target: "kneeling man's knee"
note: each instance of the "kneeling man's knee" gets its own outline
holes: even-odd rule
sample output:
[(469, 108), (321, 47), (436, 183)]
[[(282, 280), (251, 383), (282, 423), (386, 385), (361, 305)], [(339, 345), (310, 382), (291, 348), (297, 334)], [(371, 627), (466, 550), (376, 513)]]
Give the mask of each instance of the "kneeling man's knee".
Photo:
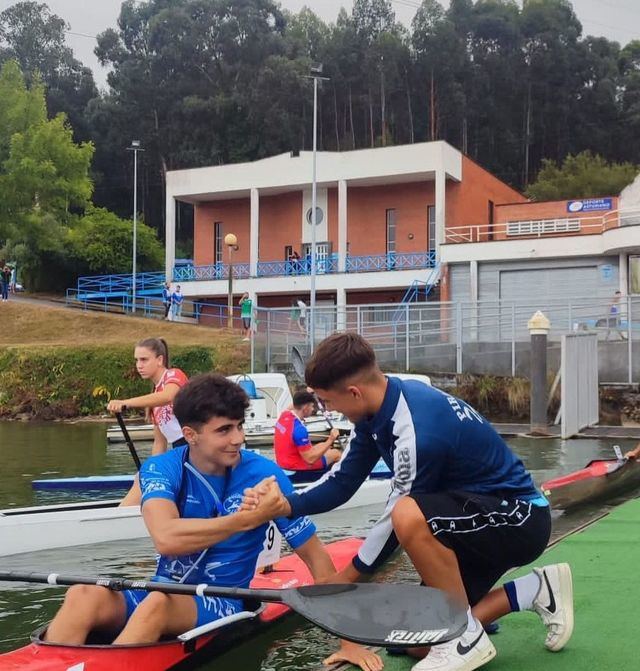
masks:
[(423, 532), (427, 529), (424, 517), (420, 509), (413, 498), (405, 496), (396, 503), (392, 511), (391, 517), (394, 530), (400, 543), (404, 545), (406, 541), (410, 540), (418, 532)]

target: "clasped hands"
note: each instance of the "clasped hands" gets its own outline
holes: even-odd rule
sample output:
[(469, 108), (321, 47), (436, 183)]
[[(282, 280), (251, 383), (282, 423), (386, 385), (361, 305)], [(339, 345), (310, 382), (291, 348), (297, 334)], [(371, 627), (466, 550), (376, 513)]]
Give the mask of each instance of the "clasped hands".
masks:
[(268, 521), (280, 517), (288, 517), (291, 513), (291, 507), (281, 490), (278, 484), (275, 476), (269, 476), (253, 487), (247, 488), (243, 491), (244, 496), (241, 504), (239, 510), (257, 514), (262, 521)]

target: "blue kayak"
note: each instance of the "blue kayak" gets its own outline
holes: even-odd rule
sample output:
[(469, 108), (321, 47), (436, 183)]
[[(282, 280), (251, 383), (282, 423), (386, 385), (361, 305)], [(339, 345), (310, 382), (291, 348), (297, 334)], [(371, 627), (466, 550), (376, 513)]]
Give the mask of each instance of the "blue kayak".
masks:
[[(113, 475), (80, 477), (45, 479), (41, 479), (32, 481), (32, 488), (35, 490), (82, 490), (86, 491), (97, 490), (127, 490), (132, 486), (134, 479), (134, 474), (129, 475)], [(389, 478), (391, 474), (387, 466), (380, 460), (371, 472), (371, 477), (384, 479)], [(315, 478), (311, 477), (306, 481), (311, 482)]]

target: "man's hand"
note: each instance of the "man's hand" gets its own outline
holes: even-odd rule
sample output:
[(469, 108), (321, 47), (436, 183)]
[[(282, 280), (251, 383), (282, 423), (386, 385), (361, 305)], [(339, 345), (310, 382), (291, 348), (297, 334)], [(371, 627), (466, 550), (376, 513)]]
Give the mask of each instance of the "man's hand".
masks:
[(341, 641), (341, 647), (322, 662), (325, 666), (340, 662), (347, 662), (360, 667), (364, 671), (381, 671), (383, 668), (383, 662), (379, 655), (365, 647), (348, 641)]
[(634, 460), (639, 458), (640, 456), (640, 442), (634, 449), (625, 453), (624, 457), (627, 459), (632, 459)]
[(122, 400), (111, 400), (107, 405), (107, 410), (112, 413), (121, 413), (126, 406), (126, 402)]
[(328, 440), (331, 441), (331, 445), (332, 444), (339, 438), (340, 434), (339, 430), (335, 428), (332, 428), (329, 434)]
[[(261, 522), (269, 521), (278, 517), (287, 516), (292, 512), (289, 504), (279, 487), (274, 475), (270, 477), (260, 482), (247, 497), (247, 490), (245, 490), (245, 498), (241, 506), (241, 510), (246, 510), (256, 513)], [(245, 503), (248, 499), (249, 503)]]

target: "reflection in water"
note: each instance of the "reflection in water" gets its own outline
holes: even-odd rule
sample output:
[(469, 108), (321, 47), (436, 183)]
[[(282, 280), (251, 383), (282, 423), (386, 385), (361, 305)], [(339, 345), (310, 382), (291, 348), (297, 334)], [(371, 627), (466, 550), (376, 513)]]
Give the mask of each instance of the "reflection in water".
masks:
[[(83, 498), (96, 499), (96, 494), (49, 492), (33, 492), (30, 483), (33, 478), (125, 473), (133, 471), (131, 459), (125, 444), (106, 445), (105, 424), (93, 423), (71, 425), (61, 424), (0, 423), (0, 508), (42, 504)], [(317, 669), (322, 659), (336, 647), (336, 641), (295, 615), (202, 668), (211, 671), (300, 671)], [(102, 575), (141, 578), (149, 576), (154, 570), (153, 547), (148, 539), (64, 549), (5, 558), (2, 565), (5, 570), (55, 571), (62, 574)], [(0, 652), (25, 644), (31, 632), (55, 613), (64, 592), (61, 588), (4, 583), (0, 591)], [(509, 442), (520, 456), (538, 484), (556, 475), (582, 468), (590, 459), (612, 457), (612, 444), (619, 442), (624, 452), (634, 444), (629, 441), (602, 441), (590, 439), (571, 441), (514, 438)], [(324, 515), (317, 522), (321, 537), (327, 541), (354, 535), (364, 535), (380, 514), (381, 506)], [(405, 556), (398, 556), (376, 576), (376, 581), (415, 582), (417, 576)], [(554, 516), (554, 538), (600, 513), (602, 505), (581, 510), (569, 515)], [(143, 457), (149, 453), (150, 444), (137, 445)], [(114, 491), (98, 494), (102, 498), (114, 498)]]

